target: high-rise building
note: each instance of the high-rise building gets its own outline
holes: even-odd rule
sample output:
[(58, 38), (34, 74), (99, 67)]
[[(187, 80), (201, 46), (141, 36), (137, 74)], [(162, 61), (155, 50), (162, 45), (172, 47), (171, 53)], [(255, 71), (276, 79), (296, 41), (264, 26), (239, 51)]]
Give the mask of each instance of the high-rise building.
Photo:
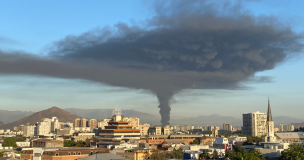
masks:
[(90, 119), (89, 121), (89, 125), (91, 129), (96, 128), (97, 128), (98, 124), (97, 125), (97, 120), (95, 119)]
[(212, 131), (214, 128), (214, 126), (208, 125), (206, 126), (205, 127), (205, 131)]
[(81, 121), (81, 127), (89, 127), (88, 123), (88, 119), (84, 118), (82, 118)]
[(270, 106), (270, 102), (268, 98), (268, 104), (267, 119), (267, 135), (266, 139), (267, 138), (266, 140), (267, 142), (271, 142), (275, 141), (274, 130), (274, 123), (272, 119), (272, 115)]
[(45, 118), (43, 119), (39, 122), (37, 124), (37, 135), (46, 135), (50, 133), (51, 131), (51, 125), (52, 119)]
[(262, 136), (267, 134), (266, 126), (267, 116), (265, 113), (262, 113), (258, 111), (257, 112), (249, 113), (244, 113), (243, 116), (243, 121), (242, 134), (253, 136)]
[(283, 127), (285, 126), (281, 124), (279, 124), (278, 126), (277, 124), (278, 132), (283, 132), (284, 131)]
[(293, 132), (294, 130), (294, 125), (288, 124), (290, 125), (285, 126), (287, 127), (287, 131), (289, 131)]
[(232, 126), (233, 125), (224, 123), (223, 126), (223, 130), (227, 130), (232, 131)]
[(60, 123), (57, 117), (52, 117), (51, 124), (51, 132), (54, 132), (58, 129), (60, 129)]
[(31, 137), (35, 135), (35, 130), (36, 126), (35, 125), (31, 125), (27, 124), (28, 125), (23, 126), (22, 130), (23, 128), (23, 137)]
[(73, 125), (74, 128), (81, 127), (81, 122), (79, 118), (78, 118), (74, 120)]

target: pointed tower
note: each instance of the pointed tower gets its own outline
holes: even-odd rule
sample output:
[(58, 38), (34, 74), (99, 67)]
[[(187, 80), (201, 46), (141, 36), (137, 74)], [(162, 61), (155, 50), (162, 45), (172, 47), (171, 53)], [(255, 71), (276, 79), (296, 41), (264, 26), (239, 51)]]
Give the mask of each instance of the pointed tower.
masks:
[(271, 111), (269, 97), (268, 100), (268, 104), (267, 119), (267, 123), (266, 121), (267, 129), (266, 142), (270, 142), (275, 141), (274, 132), (274, 123), (272, 119), (272, 115)]

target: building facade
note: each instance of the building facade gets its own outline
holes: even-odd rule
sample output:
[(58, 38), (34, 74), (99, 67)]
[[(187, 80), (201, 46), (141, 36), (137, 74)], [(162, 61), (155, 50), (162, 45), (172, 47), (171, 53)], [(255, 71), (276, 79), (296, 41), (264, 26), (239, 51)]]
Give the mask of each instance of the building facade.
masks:
[(267, 124), (266, 125), (267, 119), (267, 114), (256, 111), (258, 112), (248, 113), (243, 114), (243, 121), (242, 134), (253, 136), (262, 136), (267, 134), (267, 128), (266, 130)]
[(232, 130), (232, 126), (233, 125), (224, 123), (223, 126), (223, 130), (233, 131)]
[(108, 126), (105, 126), (105, 129), (101, 129), (99, 132), (99, 145), (101, 148), (105, 148), (109, 146), (110, 145), (118, 145), (121, 143), (128, 142), (139, 141), (140, 139), (140, 129), (133, 129), (133, 126), (131, 126), (130, 127), (129, 122), (126, 122), (122, 121), (121, 115), (117, 113), (121, 113), (119, 112), (116, 113), (116, 115), (113, 115), (112, 120), (108, 122)]

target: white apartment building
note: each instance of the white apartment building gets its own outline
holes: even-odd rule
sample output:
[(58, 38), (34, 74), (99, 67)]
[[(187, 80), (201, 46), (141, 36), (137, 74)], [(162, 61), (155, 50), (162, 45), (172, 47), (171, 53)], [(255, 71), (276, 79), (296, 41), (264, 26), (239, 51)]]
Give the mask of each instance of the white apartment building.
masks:
[(290, 125), (286, 125), (287, 129), (287, 131), (294, 131), (294, 125), (288, 124)]
[(109, 121), (112, 120), (110, 118), (106, 118), (106, 119), (101, 120), (103, 121), (98, 122), (98, 128), (105, 129), (105, 126), (107, 126)]
[(51, 124), (52, 120), (47, 118), (42, 119), (39, 123), (38, 121), (37, 130), (37, 135), (46, 135), (50, 133), (51, 131)]
[(244, 113), (243, 116), (243, 123), (242, 134), (253, 136), (262, 136), (267, 134), (267, 129), (266, 131), (267, 123), (266, 125), (267, 119), (267, 114), (256, 111), (258, 112), (248, 113)]
[(23, 137), (31, 137), (35, 135), (35, 131), (36, 127), (35, 125), (27, 125), (23, 126)]
[(278, 132), (283, 132), (284, 131), (283, 127), (285, 126), (281, 124), (279, 124), (278, 126), (277, 124)]
[(232, 131), (232, 126), (233, 125), (224, 123), (223, 126), (223, 130), (227, 130)]
[(129, 126), (133, 126), (133, 129), (139, 129), (139, 123), (140, 125), (139, 120), (139, 118), (135, 117), (124, 117), (123, 116), (122, 121), (129, 122)]

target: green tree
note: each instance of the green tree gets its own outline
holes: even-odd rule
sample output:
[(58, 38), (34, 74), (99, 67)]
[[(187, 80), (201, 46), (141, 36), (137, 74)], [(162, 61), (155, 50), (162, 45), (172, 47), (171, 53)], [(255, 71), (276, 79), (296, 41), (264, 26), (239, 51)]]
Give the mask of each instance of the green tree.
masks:
[(3, 157), (3, 153), (1, 151), (0, 153), (0, 157)]
[(197, 139), (193, 140), (195, 141), (190, 142), (190, 144), (200, 144), (199, 140)]
[(213, 159), (218, 158), (218, 153), (215, 149), (212, 154)]
[(64, 147), (74, 147), (76, 145), (74, 141), (75, 140), (64, 140)]
[(151, 160), (168, 160), (170, 158), (170, 154), (169, 154), (166, 152), (160, 152), (157, 150), (153, 150), (153, 152), (151, 156)]
[(208, 150), (203, 150), (203, 152), (200, 156), (200, 158), (205, 159), (211, 158), (209, 156)]
[(77, 141), (75, 146), (80, 147), (84, 147), (85, 146), (85, 142), (81, 140), (79, 141)]
[(145, 135), (145, 139), (146, 143), (149, 143), (150, 136), (149, 135)]
[(84, 148), (85, 147), (90, 147), (90, 139), (87, 138), (85, 142)]
[(180, 147), (180, 148), (176, 150), (171, 153), (171, 158), (176, 159), (183, 159), (184, 153), (183, 149)]
[(302, 160), (304, 156), (304, 144), (298, 144), (300, 145), (294, 144), (290, 146), (288, 150), (282, 151), (280, 160)]
[(246, 152), (244, 148), (240, 145), (237, 145), (233, 146), (233, 147), (232, 151), (227, 151), (226, 153), (226, 157), (228, 157), (234, 160), (266, 160), (266, 158), (262, 156), (260, 152), (258, 150), (254, 149), (252, 149), (248, 152)]
[(13, 148), (17, 147), (16, 143), (16, 139), (13, 137), (8, 137), (7, 139), (6, 137), (2, 145), (4, 147), (15, 147)]

